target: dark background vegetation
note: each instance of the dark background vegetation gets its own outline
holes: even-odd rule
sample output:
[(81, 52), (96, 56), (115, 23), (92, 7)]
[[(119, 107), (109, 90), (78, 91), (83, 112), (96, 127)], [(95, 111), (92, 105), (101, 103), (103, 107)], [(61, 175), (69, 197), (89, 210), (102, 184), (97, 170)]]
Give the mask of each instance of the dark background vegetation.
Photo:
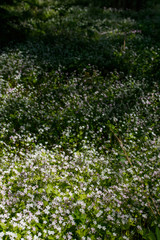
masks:
[[(2, 0), (0, 2), (0, 20), (1, 24), (0, 35), (1, 33), (0, 43), (2, 46), (7, 44), (11, 41), (22, 41), (30, 38), (31, 32), (32, 31), (29, 26), (25, 26), (25, 22), (29, 19), (34, 18), (44, 21), (46, 21), (44, 12), (47, 6), (59, 11), (59, 17), (61, 18), (65, 14), (65, 10), (72, 6), (90, 7), (94, 15), (94, 10), (92, 10), (94, 7), (119, 9), (140, 11), (140, 10), (148, 8), (152, 8), (158, 4), (160, 0), (140, 0), (142, 1), (136, 0), (132, 1), (122, 0), (117, 1), (107, 0), (100, 1), (98, 0), (65, 0), (51, 1), (53, 0), (42, 1), (32, 0), (34, 1), (27, 0), (23, 1), (9, 0), (4, 1)], [(38, 36), (41, 38), (43, 36)], [(33, 31), (32, 36), (33, 38)], [(36, 35), (37, 38), (37, 34)]]

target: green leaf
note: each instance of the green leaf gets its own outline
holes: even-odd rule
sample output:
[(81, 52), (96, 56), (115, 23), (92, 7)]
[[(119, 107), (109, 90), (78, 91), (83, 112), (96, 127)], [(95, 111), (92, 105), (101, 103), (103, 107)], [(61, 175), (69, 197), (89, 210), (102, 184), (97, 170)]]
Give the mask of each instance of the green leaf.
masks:
[(46, 191), (49, 195), (52, 191), (53, 193), (53, 188), (52, 184), (48, 184), (47, 187)]
[(17, 240), (20, 240), (21, 238), (21, 234), (17, 233)]
[(39, 193), (43, 193), (43, 188), (39, 188), (38, 191)]
[(48, 236), (48, 239), (53, 240), (55, 239), (54, 236)]
[(156, 238), (153, 232), (150, 232), (148, 235), (148, 239), (151, 240), (156, 240)]
[(37, 223), (36, 225), (41, 229), (43, 229), (43, 227), (41, 223)]
[(0, 222), (0, 225), (2, 229), (6, 229), (7, 227), (4, 223)]
[(160, 230), (157, 226), (156, 228), (156, 232), (157, 240), (160, 240)]

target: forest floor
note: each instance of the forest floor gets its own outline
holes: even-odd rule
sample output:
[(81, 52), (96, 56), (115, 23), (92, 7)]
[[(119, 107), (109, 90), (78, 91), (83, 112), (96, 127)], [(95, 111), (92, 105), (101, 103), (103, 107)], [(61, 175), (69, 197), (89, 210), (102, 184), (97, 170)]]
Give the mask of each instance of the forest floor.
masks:
[(109, 240), (160, 239), (160, 104), (160, 8), (143, 10), (139, 12), (93, 7), (48, 5), (32, 7), (24, 3), (18, 7), (4, 7), (10, 14), (11, 18), (3, 27), (4, 34), (1, 40), (0, 59), (0, 175), (0, 239), (42, 239)]

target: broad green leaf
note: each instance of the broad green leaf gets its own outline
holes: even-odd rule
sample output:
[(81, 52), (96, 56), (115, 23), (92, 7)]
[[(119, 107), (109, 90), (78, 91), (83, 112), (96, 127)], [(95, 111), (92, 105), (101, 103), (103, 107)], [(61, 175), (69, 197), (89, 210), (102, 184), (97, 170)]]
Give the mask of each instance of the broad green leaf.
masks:
[(53, 236), (48, 236), (48, 239), (53, 240), (56, 238)]
[(2, 229), (6, 229), (7, 228), (5, 224), (1, 222), (0, 221), (0, 225)]
[(18, 233), (17, 236), (17, 240), (20, 240), (21, 238), (21, 234)]
[(160, 230), (157, 226), (156, 228), (156, 232), (157, 240), (160, 240)]
[(53, 188), (51, 184), (48, 184), (47, 187), (46, 191), (48, 194), (52, 192), (53, 192)]
[(151, 240), (156, 240), (156, 238), (153, 232), (150, 232), (148, 235), (148, 239)]

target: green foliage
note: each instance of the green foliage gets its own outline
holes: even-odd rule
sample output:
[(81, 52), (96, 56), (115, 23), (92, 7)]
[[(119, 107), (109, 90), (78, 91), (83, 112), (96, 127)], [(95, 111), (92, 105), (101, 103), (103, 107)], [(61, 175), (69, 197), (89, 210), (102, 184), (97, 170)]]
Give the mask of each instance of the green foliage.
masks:
[(155, 230), (155, 232), (151, 231), (150, 232), (145, 234), (144, 236), (142, 231), (142, 234), (143, 238), (149, 240), (159, 240), (160, 238), (160, 230), (157, 226), (154, 230)]
[[(9, 1), (1, 5), (0, 11), (4, 13), (0, 17), (4, 23), (3, 30), (4, 34), (1, 40), (3, 47), (0, 52), (0, 163), (0, 196), (1, 200), (0, 209), (0, 236), (4, 239), (74, 239), (78, 240), (117, 239), (154, 239), (159, 240), (160, 236), (159, 214), (160, 184), (159, 180), (160, 164), (159, 160), (160, 138), (160, 124), (159, 117), (160, 101), (159, 97), (160, 87), (159, 81), (160, 77), (159, 9), (148, 9), (137, 12), (129, 10), (124, 11), (111, 8), (104, 8), (101, 1), (49, 1), (27, 1)], [(102, 2), (106, 4), (111, 4), (107, 1)]]

